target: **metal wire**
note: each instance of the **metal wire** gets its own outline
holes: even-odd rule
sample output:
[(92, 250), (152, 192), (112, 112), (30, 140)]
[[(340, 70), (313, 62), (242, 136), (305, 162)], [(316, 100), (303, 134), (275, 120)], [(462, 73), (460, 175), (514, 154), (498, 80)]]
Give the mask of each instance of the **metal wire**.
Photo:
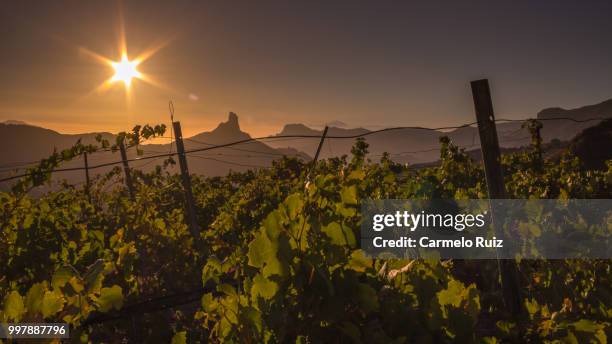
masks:
[[(391, 127), (359, 134), (346, 136), (327, 136), (326, 139), (352, 139), (370, 136), (384, 132), (409, 129), (418, 130), (439, 131), (444, 130), (459, 129), (472, 126), (478, 122), (472, 122), (461, 125), (431, 128), (415, 126)], [(316, 138), (320, 139), (321, 135), (277, 135), (275, 136), (270, 136), (251, 138), (213, 146), (185, 151), (185, 154), (197, 153), (216, 149), (230, 147), (241, 144), (256, 141), (263, 141), (272, 139), (287, 138), (297, 139), (300, 138)], [(131, 162), (152, 159), (177, 155), (178, 153), (171, 152), (144, 157), (127, 159), (127, 162)], [(608, 118), (592, 118), (581, 120), (577, 120), (572, 118), (562, 117), (557, 118), (535, 119), (548, 121), (557, 120), (569, 120), (577, 123), (581, 123), (598, 120), (605, 120)], [(88, 168), (94, 169), (121, 164), (122, 160), (95, 165)], [(534, 119), (505, 119), (496, 119), (495, 122), (525, 122)], [(29, 174), (27, 173), (0, 179), (0, 183), (24, 177)], [(52, 170), (54, 172), (73, 171), (84, 170), (84, 167), (77, 167)]]

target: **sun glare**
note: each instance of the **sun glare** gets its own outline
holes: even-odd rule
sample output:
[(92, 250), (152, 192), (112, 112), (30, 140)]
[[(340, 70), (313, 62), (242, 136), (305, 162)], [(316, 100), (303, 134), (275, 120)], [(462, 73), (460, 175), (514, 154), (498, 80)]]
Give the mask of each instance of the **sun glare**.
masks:
[(112, 82), (117, 81), (123, 81), (126, 87), (129, 87), (133, 78), (140, 78), (142, 77), (141, 73), (137, 69), (137, 67), (140, 62), (136, 60), (129, 61), (127, 55), (123, 55), (120, 62), (110, 62), (115, 71), (115, 73), (111, 80)]
[(128, 58), (126, 39), (122, 15), (120, 14), (119, 36), (118, 49), (121, 57), (119, 61), (114, 61), (105, 56), (84, 47), (79, 47), (79, 52), (89, 56), (98, 62), (113, 69), (114, 73), (96, 88), (83, 97), (86, 97), (92, 94), (104, 92), (119, 82), (123, 82), (126, 93), (126, 98), (129, 102), (131, 91), (133, 87), (132, 82), (135, 78), (145, 83), (170, 92), (174, 91), (147, 73), (139, 70), (140, 64), (146, 61), (167, 45), (174, 37), (168, 37), (158, 40), (157, 43), (146, 49), (131, 59)]

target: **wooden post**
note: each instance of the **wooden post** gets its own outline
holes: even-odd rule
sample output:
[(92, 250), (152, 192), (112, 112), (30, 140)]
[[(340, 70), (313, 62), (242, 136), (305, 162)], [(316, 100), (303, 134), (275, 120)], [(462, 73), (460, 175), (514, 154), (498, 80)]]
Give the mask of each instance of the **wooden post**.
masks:
[(126, 185), (128, 189), (130, 196), (131, 200), (135, 200), (135, 195), (132, 182), (129, 166), (127, 159), (127, 155), (125, 146), (123, 140), (122, 140), (119, 145), (121, 155), (122, 159)]
[(322, 147), (328, 131), (328, 126), (325, 126), (323, 133), (314, 158), (314, 159), (315, 164), (318, 160)]
[[(501, 163), (501, 158), (493, 108), (488, 81), (487, 79), (471, 81), (472, 91), (480, 139), (482, 153), (488, 190), (489, 199), (503, 199), (507, 198), (503, 177), (503, 173)], [(518, 274), (515, 261), (507, 259), (498, 259), (498, 263), (501, 277), (502, 291), (505, 305), (513, 316), (518, 316), (522, 309), (518, 279)], [(496, 229), (496, 234), (497, 238), (503, 238), (503, 230)], [(493, 208), (491, 206), (491, 215), (493, 227), (495, 225), (495, 218)]]
[(85, 189), (86, 194), (90, 203), (91, 203), (90, 186), (90, 178), (88, 168), (88, 156), (87, 152), (84, 152), (84, 162), (86, 182)]
[(322, 147), (328, 131), (328, 126), (325, 126), (324, 130), (323, 132), (318, 146), (314, 157), (312, 166), (310, 170), (308, 172), (306, 180), (307, 180), (307, 184), (310, 180), (310, 178), (312, 173), (316, 167), (316, 164), (318, 160)]
[(174, 135), (175, 137), (181, 175), (185, 196), (187, 221), (189, 221), (190, 229), (192, 234), (195, 238), (199, 237), (199, 228), (197, 222), (195, 208), (195, 202), (193, 197), (190, 177), (183, 143), (181, 126), (179, 121), (173, 122)]

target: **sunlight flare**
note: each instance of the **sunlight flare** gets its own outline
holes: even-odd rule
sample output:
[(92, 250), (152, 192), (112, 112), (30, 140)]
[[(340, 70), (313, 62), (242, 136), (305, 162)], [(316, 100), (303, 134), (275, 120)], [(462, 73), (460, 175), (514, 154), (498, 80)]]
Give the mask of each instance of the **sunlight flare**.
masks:
[(123, 83), (128, 103), (133, 86), (133, 80), (136, 79), (160, 89), (170, 92), (177, 92), (168, 86), (156, 79), (151, 75), (139, 70), (141, 64), (145, 62), (159, 51), (168, 45), (174, 38), (173, 36), (162, 38), (148, 48), (136, 55), (132, 55), (132, 60), (128, 57), (123, 16), (120, 14), (120, 24), (118, 29), (119, 35), (118, 49), (121, 57), (119, 60), (114, 60), (84, 47), (79, 47), (79, 52), (112, 69), (113, 74), (97, 87), (82, 97), (87, 97), (93, 94), (97, 94), (105, 92), (119, 82)]
[(111, 65), (115, 71), (115, 73), (110, 81), (113, 82), (119, 81), (123, 81), (126, 87), (130, 87), (133, 78), (141, 78), (142, 74), (137, 70), (137, 66), (140, 64), (140, 60), (135, 60), (129, 61), (129, 60), (126, 54), (124, 54), (119, 62), (111, 62)]

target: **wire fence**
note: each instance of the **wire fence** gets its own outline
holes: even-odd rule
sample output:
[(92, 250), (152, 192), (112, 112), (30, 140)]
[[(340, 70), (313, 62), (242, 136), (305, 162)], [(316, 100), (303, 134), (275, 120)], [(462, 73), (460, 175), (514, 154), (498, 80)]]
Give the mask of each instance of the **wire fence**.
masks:
[[(220, 144), (214, 144), (190, 138), (183, 139), (186, 141), (205, 146), (184, 151), (185, 156), (209, 160), (236, 166), (256, 168), (266, 168), (267, 166), (234, 162), (208, 156), (197, 155), (193, 153), (208, 152), (222, 148), (264, 156), (276, 157), (289, 156), (279, 152), (275, 152), (273, 148), (266, 152), (251, 149), (239, 148), (233, 146), (255, 142), (261, 142), (285, 140), (289, 141), (303, 139), (321, 139), (322, 135), (276, 135), (251, 138)], [(444, 134), (444, 130), (456, 130), (474, 126), (479, 122), (472, 122), (454, 126), (429, 127), (415, 126), (402, 126), (385, 128), (352, 135), (327, 135), (324, 139), (338, 139), (342, 140), (362, 138), (392, 131), (411, 130), (435, 131)], [(556, 117), (541, 119), (509, 119), (501, 118), (494, 121), (496, 123), (508, 123), (515, 122), (524, 123), (531, 120), (544, 121), (569, 121), (577, 123), (584, 123), (594, 121), (602, 121), (610, 118), (596, 117), (580, 120), (567, 117)], [(127, 163), (134, 162), (150, 161), (135, 167), (140, 168), (160, 159), (178, 155), (176, 151), (163, 152), (142, 149), (154, 154), (150, 155), (125, 159)], [(53, 169), (52, 173), (74, 171), (93, 170), (123, 164), (124, 160), (117, 160), (108, 162), (93, 164), (87, 167), (83, 166)], [(41, 161), (18, 162), (12, 165), (0, 165), (0, 172), (15, 171), (26, 169), (36, 165)], [(399, 156), (437, 151), (440, 147), (434, 147), (427, 149), (390, 153), (390, 156)], [(1, 183), (29, 176), (27, 172), (0, 179)], [(464, 149), (478, 147), (480, 143), (474, 143), (470, 145), (459, 146)], [(503, 142), (519, 141), (528, 139), (528, 136), (514, 139), (504, 140)], [(112, 149), (102, 149), (93, 153), (112, 152)], [(126, 148), (136, 148), (136, 144)], [(376, 154), (371, 156), (382, 156), (382, 154)], [(218, 154), (220, 155), (229, 156), (228, 154)], [(242, 157), (252, 157), (248, 155)]]
[[(90, 325), (108, 322), (117, 321), (137, 314), (159, 312), (170, 308), (174, 308), (189, 304), (197, 303), (205, 292), (210, 292), (215, 290), (205, 287), (154, 297), (150, 297), (145, 300), (133, 302), (114, 314), (97, 314), (85, 320), (85, 324)], [(190, 156), (204, 159), (219, 160), (214, 158), (201, 156), (193, 153), (196, 152), (203, 152), (222, 147), (229, 147), (244, 142), (244, 140), (221, 145), (214, 145), (207, 143), (199, 142), (209, 147), (202, 149), (196, 149), (184, 152)], [(319, 136), (307, 136), (310, 138), (316, 138), (320, 139), (331, 138), (337, 138), (341, 139), (362, 137), (386, 131), (393, 130), (406, 129), (397, 127), (384, 129), (375, 132), (349, 136), (329, 136), (325, 137)], [(434, 151), (440, 148), (437, 148), (400, 152), (393, 155), (400, 155)], [(473, 143), (462, 148), (468, 148), (480, 146), (480, 143), (472, 142)], [(514, 139), (517, 141), (530, 139), (530, 136), (521, 137)], [(258, 140), (264, 140), (268, 137), (246, 140), (248, 142)], [(452, 128), (458, 128), (467, 127), (465, 125)], [(251, 167), (263, 167), (261, 166), (253, 166), (245, 165)], [(287, 134), (284, 138), (290, 138)], [(427, 129), (431, 131), (437, 129)], [(298, 137), (303, 138), (303, 136)]]
[[(249, 168), (265, 168), (268, 166), (235, 162), (217, 158), (217, 156), (258, 158), (265, 157), (271, 157), (275, 158), (288, 155), (279, 152), (275, 152), (272, 148), (268, 151), (261, 151), (254, 149), (247, 149), (235, 146), (252, 142), (262, 142), (288, 140), (316, 139), (320, 140), (318, 152), (325, 139), (336, 139), (345, 140), (366, 137), (386, 132), (412, 129), (420, 130), (437, 131), (444, 135), (444, 130), (455, 130), (473, 126), (478, 122), (472, 122), (460, 125), (432, 128), (414, 126), (385, 128), (353, 135), (338, 136), (321, 134), (323, 135), (282, 135), (251, 138), (222, 144), (214, 144), (190, 138), (185, 140), (204, 147), (200, 147), (180, 152), (172, 150), (165, 152), (143, 148), (143, 152), (151, 155), (94, 164), (87, 167), (71, 167), (54, 169), (52, 173), (61, 172), (92, 170), (133, 162), (135, 168), (142, 168), (162, 159), (182, 154), (189, 157)], [(112, 314), (97, 314), (85, 320), (84, 325), (92, 325), (122, 319), (137, 314), (156, 312), (186, 304), (197, 302), (209, 288), (197, 288), (197, 289), (156, 297), (152, 297), (126, 305), (119, 311)], [(558, 117), (559, 118), (539, 119), (537, 121), (565, 120), (577, 123), (606, 120), (608, 118), (593, 118), (578, 120), (570, 118)], [(440, 149), (438, 146), (426, 149), (390, 153), (391, 156), (401, 156), (435, 151)], [(16, 167), (25, 168), (39, 162), (20, 162), (9, 166), (5, 165), (0, 166), (0, 172)], [(0, 183), (28, 176), (28, 172), (0, 179)], [(480, 146), (480, 142), (475, 142), (475, 137), (471, 137), (473, 143), (460, 147), (464, 149)], [(525, 122), (531, 120), (497, 119), (494, 123), (505, 122)], [(116, 180), (104, 186), (103, 192), (117, 185), (121, 180)], [(506, 142), (528, 140), (529, 136), (504, 141)], [(174, 181), (163, 189), (177, 186), (179, 182)], [(216, 151), (225, 148), (237, 154)], [(333, 155), (332, 146), (328, 145), (330, 154)], [(216, 154), (214, 156), (204, 155), (206, 153)], [(183, 140), (180, 136), (176, 140)]]
[[(40, 159), (35, 160), (24, 162), (13, 162), (1, 165), (0, 166), (0, 173), (2, 172), (18, 170), (26, 169), (33, 166), (40, 164)], [(99, 153), (110, 153), (115, 152), (110, 148), (102, 148), (88, 154), (88, 159), (94, 159), (102, 154)], [(78, 155), (69, 161), (75, 161), (83, 158), (83, 155)], [(125, 148), (129, 150), (133, 148), (136, 148), (140, 145), (136, 144), (137, 145), (131, 145)], [(145, 140), (143, 143), (147, 141)]]

